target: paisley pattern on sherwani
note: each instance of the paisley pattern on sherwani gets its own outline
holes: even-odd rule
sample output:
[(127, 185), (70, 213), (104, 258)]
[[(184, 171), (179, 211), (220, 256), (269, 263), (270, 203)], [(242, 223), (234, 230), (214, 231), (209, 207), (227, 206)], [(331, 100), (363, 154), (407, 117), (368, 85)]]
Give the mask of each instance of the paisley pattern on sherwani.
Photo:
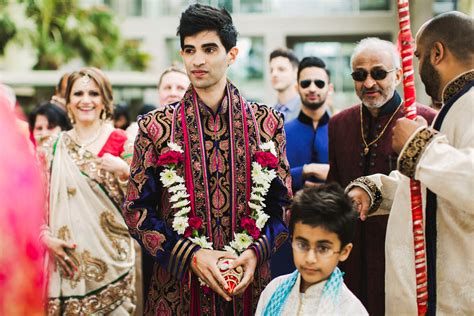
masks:
[[(202, 315), (224, 314), (233, 311), (237, 314), (244, 314), (244, 300), (247, 313), (253, 313), (260, 293), (270, 278), (267, 260), (287, 236), (287, 230), (282, 218), (283, 207), (291, 197), (291, 183), (286, 155), (286, 144), (281, 114), (265, 106), (244, 102), (236, 88), (229, 82), (226, 95), (215, 115), (200, 99), (192, 89), (188, 90), (181, 102), (153, 112), (141, 118), (131, 169), (131, 179), (124, 209), (124, 216), (131, 231), (145, 249), (154, 255), (157, 261), (146, 308), (148, 315), (185, 315), (196, 309), (197, 304)], [(273, 183), (267, 198), (265, 211), (271, 216), (261, 238), (252, 245), (259, 258), (258, 277), (242, 299), (236, 298), (233, 303), (226, 303), (216, 295), (202, 293), (195, 277), (190, 274), (189, 260), (198, 247), (175, 233), (172, 228), (173, 212), (170, 208), (168, 192), (162, 188), (156, 163), (158, 156), (169, 150), (167, 145), (171, 140), (189, 152), (191, 159), (190, 167), (194, 189), (192, 196), (197, 215), (204, 220), (205, 231), (216, 249), (221, 249), (233, 239), (233, 232), (239, 231), (240, 218), (246, 214), (246, 204), (250, 182), (249, 165), (259, 143), (271, 140), (275, 142), (280, 162), (277, 172), (279, 176)], [(151, 233), (157, 234), (154, 250), (149, 247), (144, 237)], [(176, 169), (179, 175), (186, 176), (186, 167)], [(192, 296), (201, 298), (191, 304)], [(187, 129), (187, 143), (183, 128)]]

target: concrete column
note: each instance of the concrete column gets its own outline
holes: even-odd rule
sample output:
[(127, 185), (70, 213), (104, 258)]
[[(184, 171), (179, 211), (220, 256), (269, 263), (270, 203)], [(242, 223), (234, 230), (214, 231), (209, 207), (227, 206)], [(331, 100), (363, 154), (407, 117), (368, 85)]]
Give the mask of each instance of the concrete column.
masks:
[[(433, 17), (433, 0), (410, 0), (410, 6), (411, 28), (414, 37), (421, 26), (427, 21)], [(418, 74), (418, 63), (417, 58), (414, 58), (415, 69), (416, 73), (415, 77), (416, 99), (417, 101), (426, 105), (431, 104), (431, 98), (426, 94), (424, 86)]]

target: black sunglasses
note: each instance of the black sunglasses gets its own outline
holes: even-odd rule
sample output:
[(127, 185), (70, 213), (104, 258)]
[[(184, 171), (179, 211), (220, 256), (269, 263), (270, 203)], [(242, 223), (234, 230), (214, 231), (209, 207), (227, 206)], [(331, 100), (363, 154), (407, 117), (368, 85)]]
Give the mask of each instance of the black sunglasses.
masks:
[(300, 83), (300, 87), (304, 89), (308, 88), (311, 84), (311, 82), (315, 82), (313, 83), (320, 89), (324, 88), (326, 84), (323, 80), (301, 80)]
[[(382, 80), (386, 78), (387, 74), (396, 70), (396, 68), (394, 68), (390, 70), (385, 70), (381, 68), (374, 68), (370, 70), (370, 74), (373, 80)], [(369, 73), (367, 70), (363, 69), (358, 69), (351, 73), (353, 80), (361, 82), (366, 80), (367, 77)]]

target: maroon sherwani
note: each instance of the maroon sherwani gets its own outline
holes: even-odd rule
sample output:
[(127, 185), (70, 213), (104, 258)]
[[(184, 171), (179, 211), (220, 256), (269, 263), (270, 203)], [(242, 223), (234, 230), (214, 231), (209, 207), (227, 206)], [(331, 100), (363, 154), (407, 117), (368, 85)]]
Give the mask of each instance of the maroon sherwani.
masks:
[[(374, 140), (385, 130), (379, 140), (370, 146), (368, 153), (364, 154), (365, 145), (361, 135), (361, 105), (355, 105), (333, 116), (329, 123), (329, 157), (330, 169), (327, 181), (339, 183), (343, 187), (347, 186), (349, 182), (359, 177), (377, 173), (388, 174), (396, 168), (398, 155), (393, 151), (391, 146), (392, 130), (397, 119), (404, 116), (402, 100), (396, 91), (394, 96), (383, 106), (377, 118), (372, 117), (366, 107), (362, 106), (363, 128), (367, 145)], [(345, 274), (345, 282), (349, 288), (363, 303), (370, 315), (384, 315), (385, 237), (388, 215), (370, 217), (364, 222), (358, 221), (353, 242), (354, 247), (348, 259), (341, 267)], [(430, 124), (436, 114), (434, 110), (417, 103), (417, 113), (425, 118)]]

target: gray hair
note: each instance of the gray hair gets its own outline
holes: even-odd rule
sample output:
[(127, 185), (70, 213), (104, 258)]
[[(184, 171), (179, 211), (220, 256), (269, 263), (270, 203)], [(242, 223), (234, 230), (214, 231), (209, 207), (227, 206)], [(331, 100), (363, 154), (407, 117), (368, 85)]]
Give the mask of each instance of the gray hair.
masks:
[(0, 90), (3, 91), (4, 94), (8, 103), (9, 108), (12, 110), (15, 108), (16, 102), (16, 96), (14, 90), (10, 87), (4, 84), (0, 83)]
[(399, 54), (397, 49), (395, 45), (391, 42), (374, 37), (369, 37), (360, 41), (355, 47), (351, 56), (350, 62), (351, 68), (354, 58), (360, 53), (368, 49), (378, 51), (385, 51), (389, 52), (392, 58), (393, 64), (396, 69), (401, 68), (401, 63)]

